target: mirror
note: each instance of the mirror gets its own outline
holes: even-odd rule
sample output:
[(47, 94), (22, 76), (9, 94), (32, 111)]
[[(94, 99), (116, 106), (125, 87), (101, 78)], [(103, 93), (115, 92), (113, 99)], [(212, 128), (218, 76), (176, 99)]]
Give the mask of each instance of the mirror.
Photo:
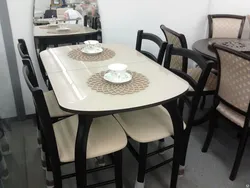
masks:
[[(34, 5), (34, 20), (36, 20), (35, 25), (44, 25), (50, 23), (48, 22), (50, 21), (45, 19), (53, 18), (62, 19), (66, 22), (72, 24), (77, 22), (67, 22), (67, 20), (71, 21), (75, 19), (79, 19), (78, 24), (79, 24), (94, 28), (95, 29), (101, 29), (101, 25), (98, 4), (97, 0), (35, 0)], [(94, 24), (90, 21), (93, 17), (94, 18), (96, 23)], [(89, 18), (85, 20), (87, 23), (84, 24), (84, 18), (86, 16)], [(37, 21), (39, 20), (40, 22)]]

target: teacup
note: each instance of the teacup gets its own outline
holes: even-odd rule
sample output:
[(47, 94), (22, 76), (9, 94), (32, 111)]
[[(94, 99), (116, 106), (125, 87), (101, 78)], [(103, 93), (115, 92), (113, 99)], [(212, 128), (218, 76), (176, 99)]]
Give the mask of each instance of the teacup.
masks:
[(118, 79), (118, 80), (126, 78), (127, 65), (119, 63), (114, 63), (116, 64), (112, 64), (108, 66), (109, 71), (111, 75), (114, 79)]
[(100, 45), (99, 41), (95, 40), (88, 40), (83, 43), (85, 44), (87, 49), (91, 50), (95, 48), (101, 48), (101, 43)]

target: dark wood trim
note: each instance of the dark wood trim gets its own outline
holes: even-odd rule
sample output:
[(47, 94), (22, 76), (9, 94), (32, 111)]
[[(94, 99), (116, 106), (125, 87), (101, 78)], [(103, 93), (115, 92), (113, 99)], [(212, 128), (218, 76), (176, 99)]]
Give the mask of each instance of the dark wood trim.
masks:
[[(165, 51), (167, 44), (167, 42), (163, 42), (161, 38), (154, 34), (150, 33), (145, 33), (143, 30), (139, 30), (137, 34), (136, 45), (136, 50), (140, 52), (152, 60), (156, 62), (160, 65), (161, 65), (163, 60)], [(155, 57), (152, 53), (142, 50), (141, 51), (142, 44), (142, 40), (148, 40), (154, 42), (160, 49), (157, 57)]]
[(246, 16), (237, 15), (225, 14), (216, 14), (212, 15), (208, 15), (209, 32), (209, 36), (207, 37), (212, 38), (213, 32), (213, 19), (218, 18), (229, 18), (242, 20), (238, 35), (239, 40), (240, 39), (242, 35), (245, 22), (246, 18)]
[[(177, 33), (176, 31), (172, 30), (171, 29), (166, 27), (166, 26), (162, 24), (160, 27), (165, 37), (167, 43), (169, 43), (166, 33), (167, 32), (168, 32), (177, 37), (177, 39), (178, 37), (181, 43), (181, 47), (187, 49), (188, 49), (187, 41), (185, 35), (183, 34)], [(183, 59), (182, 66), (182, 70), (183, 72), (187, 72), (188, 66), (188, 59), (185, 57), (181, 58)]]

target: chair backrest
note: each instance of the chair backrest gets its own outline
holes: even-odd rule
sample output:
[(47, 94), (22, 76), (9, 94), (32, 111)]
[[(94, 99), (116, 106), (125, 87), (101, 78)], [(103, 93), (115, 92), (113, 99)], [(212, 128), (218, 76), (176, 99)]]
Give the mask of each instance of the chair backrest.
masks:
[(57, 15), (57, 11), (55, 10), (49, 9), (51, 10), (46, 10), (44, 14), (44, 18), (50, 18), (55, 17), (56, 19)]
[(215, 15), (208, 15), (209, 29), (209, 38), (241, 38), (246, 17), (244, 16), (237, 15), (221, 14), (217, 14)]
[[(213, 61), (207, 61), (200, 55), (198, 53), (188, 49), (180, 48), (174, 48), (172, 44), (168, 44), (170, 45), (167, 45), (165, 57), (164, 62), (164, 67), (168, 69), (187, 81), (194, 90), (194, 92), (191, 103), (191, 110), (189, 111), (188, 122), (188, 126), (191, 126), (193, 121), (194, 121), (195, 114), (204, 88), (211, 70), (214, 63)], [(189, 75), (185, 72), (178, 70), (170, 68), (171, 58), (174, 56), (187, 57), (185, 58), (190, 59), (194, 62), (199, 66), (201, 70), (201, 74), (197, 82)]]
[(33, 65), (30, 59), (29, 58), (26, 58), (22, 59), (23, 66), (27, 66), (29, 70), (30, 73), (33, 73), (31, 74), (30, 75), (30, 81), (34, 87), (38, 87), (38, 85), (39, 87), (38, 82), (35, 72)]
[[(139, 30), (137, 34), (136, 49), (136, 50), (140, 52), (146, 56), (159, 64), (163, 64), (162, 63), (164, 56), (165, 51), (167, 44), (166, 42), (163, 42), (161, 38), (154, 34), (148, 33), (144, 33), (143, 30)], [(148, 40), (155, 43), (160, 49), (157, 57), (150, 52), (142, 50), (142, 41), (144, 40)]]
[(57, 8), (56, 11), (57, 18), (62, 19), (64, 19), (65, 15), (64, 17), (64, 13), (68, 10), (73, 8), (64, 7), (66, 8)]
[(95, 17), (87, 15), (85, 15), (84, 18), (84, 25), (85, 27), (89, 27), (93, 29), (96, 29)]
[[(169, 44), (173, 44), (173, 47), (178, 48), (183, 48), (187, 49), (187, 43), (186, 38), (183, 34), (177, 33), (178, 32), (172, 30), (168, 28), (164, 25), (161, 25), (160, 27), (164, 34), (167, 42)], [(188, 64), (188, 59), (185, 57), (176, 56), (172, 56), (171, 60), (170, 67), (171, 68), (184, 71), (185, 72), (187, 72)]]
[(250, 56), (247, 55), (241, 52), (235, 51), (220, 45), (214, 44), (213, 46), (216, 50), (218, 61), (218, 69), (219, 73), (218, 78), (219, 82), (217, 88), (216, 97), (222, 102), (233, 109), (244, 115), (247, 113), (250, 100)]
[(38, 114), (41, 123), (40, 124), (40, 128), (45, 139), (45, 144), (48, 149), (47, 153), (48, 151), (49, 156), (52, 156), (52, 158), (56, 157), (59, 161), (59, 157), (57, 148), (56, 141), (52, 125), (52, 121), (49, 114), (48, 107), (47, 107), (43, 92), (40, 88), (35, 85), (33, 85), (33, 81), (32, 80), (35, 75), (30, 71), (27, 65), (23, 65), (23, 73), (25, 81), (28, 87), (32, 94), (36, 110)]
[(17, 46), (19, 53), (22, 59), (23, 58), (30, 58), (26, 43), (24, 39), (18, 39), (18, 43)]

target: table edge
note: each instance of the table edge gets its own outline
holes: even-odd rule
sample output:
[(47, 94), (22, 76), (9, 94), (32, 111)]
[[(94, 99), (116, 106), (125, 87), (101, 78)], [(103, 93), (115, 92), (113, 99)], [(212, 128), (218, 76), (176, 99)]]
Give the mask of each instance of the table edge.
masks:
[(146, 105), (135, 107), (115, 110), (99, 111), (84, 111), (74, 110), (66, 108), (65, 108), (58, 103), (60, 108), (65, 111), (71, 113), (75, 114), (94, 115), (107, 115), (119, 113), (126, 112), (130, 111), (139, 110), (156, 106), (161, 105), (165, 103), (166, 103), (170, 102), (179, 98), (183, 95), (187, 93), (189, 91), (189, 87), (187, 87), (187, 89), (182, 93), (170, 99), (165, 100), (158, 102)]

